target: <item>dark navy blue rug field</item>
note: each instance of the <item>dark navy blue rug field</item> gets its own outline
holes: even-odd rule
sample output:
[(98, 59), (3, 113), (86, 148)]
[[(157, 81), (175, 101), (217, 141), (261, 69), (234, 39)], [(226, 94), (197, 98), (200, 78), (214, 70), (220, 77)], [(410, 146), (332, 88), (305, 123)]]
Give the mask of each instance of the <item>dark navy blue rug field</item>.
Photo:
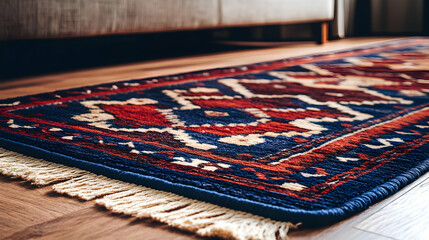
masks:
[(147, 79), (140, 79), (60, 91), (0, 101), (0, 146), (9, 150), (97, 173), (111, 178), (129, 182), (281, 221), (303, 222), (304, 226), (321, 226), (342, 220), (393, 194), (428, 170), (429, 134), (429, 40), (424, 38), (412, 38), (357, 49), (242, 66)]

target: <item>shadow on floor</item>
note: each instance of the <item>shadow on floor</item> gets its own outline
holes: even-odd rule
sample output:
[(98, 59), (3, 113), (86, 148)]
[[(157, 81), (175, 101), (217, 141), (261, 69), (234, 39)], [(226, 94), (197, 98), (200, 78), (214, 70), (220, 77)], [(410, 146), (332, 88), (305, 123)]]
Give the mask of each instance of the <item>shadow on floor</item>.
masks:
[(4, 80), (25, 77), (83, 69), (144, 61), (196, 55), (245, 49), (259, 48), (262, 46), (241, 46), (218, 43), (213, 40), (212, 32), (208, 31), (185, 31), (181, 32), (175, 32), (144, 34), (122, 35), (59, 39), (29, 40), (20, 40), (0, 42), (0, 80)]

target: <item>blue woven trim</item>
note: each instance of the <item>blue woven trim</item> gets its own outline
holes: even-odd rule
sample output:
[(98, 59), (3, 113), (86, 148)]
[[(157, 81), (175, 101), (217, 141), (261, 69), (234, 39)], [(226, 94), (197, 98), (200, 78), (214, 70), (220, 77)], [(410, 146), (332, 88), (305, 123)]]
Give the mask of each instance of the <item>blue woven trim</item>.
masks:
[(25, 144), (6, 139), (0, 137), (0, 146), (6, 149), (30, 156), (65, 165), (82, 169), (114, 179), (137, 184), (164, 191), (171, 192), (187, 197), (208, 202), (233, 209), (252, 213), (258, 215), (281, 221), (301, 222), (308, 227), (321, 226), (335, 223), (360, 212), (366, 209), (373, 204), (382, 200), (392, 195), (408, 184), (415, 180), (429, 170), (429, 159), (422, 162), (419, 166), (415, 167), (366, 193), (349, 201), (341, 207), (323, 210), (312, 210), (314, 211), (284, 208), (235, 197), (182, 184), (174, 183), (150, 176), (145, 176), (112, 168), (99, 164), (85, 161), (63, 155)]
[[(103, 175), (111, 178), (142, 185), (157, 189), (174, 193), (191, 198), (209, 202), (219, 205), (238, 210), (249, 212), (276, 220), (298, 222), (303, 222), (305, 226), (321, 226), (331, 224), (337, 222), (360, 212), (366, 209), (373, 204), (382, 200), (388, 197), (419, 177), (429, 170), (429, 159), (425, 160), (419, 165), (409, 170), (381, 185), (347, 202), (340, 207), (323, 210), (308, 210), (290, 209), (230, 196), (213, 191), (206, 190), (187, 185), (174, 183), (158, 178), (138, 174), (113, 168), (99, 164), (89, 162), (52, 152), (33, 146), (0, 137), (0, 146), (26, 155), (86, 170), (94, 173)], [(263, 64), (269, 64), (284, 61), (290, 61), (298, 59), (309, 58), (352, 51), (367, 49), (384, 46), (390, 46), (406, 42), (413, 39), (427, 39), (423, 37), (412, 37), (414, 38), (401, 39), (393, 41), (383, 42), (345, 50), (327, 52), (319, 54), (312, 54), (291, 58), (260, 63), (243, 65), (192, 72), (186, 74), (197, 74), (209, 71), (218, 70)], [(99, 84), (92, 86), (86, 86), (82, 88), (74, 88), (76, 90), (101, 86), (109, 86), (113, 83), (108, 84)], [(18, 98), (0, 100), (0, 102), (10, 102), (14, 100), (19, 100), (26, 97), (16, 97)], [(158, 76), (158, 78), (180, 76), (184, 74), (176, 74), (178, 75)], [(126, 80), (120, 82), (129, 82), (140, 81), (143, 79), (137, 79), (133, 80)], [(64, 91), (56, 91), (60, 93)]]

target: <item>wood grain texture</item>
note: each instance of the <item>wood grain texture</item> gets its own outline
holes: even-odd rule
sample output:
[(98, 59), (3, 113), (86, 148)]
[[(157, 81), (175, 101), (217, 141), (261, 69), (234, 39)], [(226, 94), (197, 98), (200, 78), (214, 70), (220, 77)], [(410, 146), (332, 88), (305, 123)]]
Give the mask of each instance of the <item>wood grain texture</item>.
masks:
[[(353, 217), (326, 228), (313, 229), (309, 229), (291, 232), (291, 240), (311, 240), (330, 239), (334, 240), (338, 239), (357, 240), (365, 239), (384, 240), (388, 239), (405, 240), (411, 239), (426, 240), (428, 235), (422, 237), (421, 233), (427, 231), (427, 222), (428, 216), (424, 214), (419, 214), (420, 211), (426, 212), (427, 204), (422, 200), (417, 202), (411, 210), (417, 217), (414, 219), (408, 219), (407, 216), (400, 211), (396, 211), (392, 214), (387, 215), (381, 214), (381, 219), (384, 216), (389, 219), (389, 223), (395, 223), (395, 232), (399, 234), (393, 238), (391, 234), (384, 234), (391, 229), (383, 228), (378, 228), (370, 231), (359, 226), (364, 222), (366, 226), (374, 226), (378, 225), (378, 220), (372, 217), (384, 209), (389, 209), (391, 205), (398, 201), (413, 201), (416, 196), (411, 190), (422, 187), (429, 184), (429, 173), (426, 174), (388, 198), (372, 206), (363, 212)], [(415, 226), (411, 231), (407, 229), (411, 224)], [(401, 233), (407, 233), (406, 236)]]
[(378, 233), (395, 239), (424, 240), (429, 238), (429, 209), (428, 205), (429, 201), (429, 175), (426, 175), (426, 179), (423, 183), (416, 186), (407, 193), (407, 197), (399, 198), (361, 222), (355, 228), (374, 233)]
[[(115, 214), (95, 206), (93, 202), (86, 202), (52, 193), (49, 187), (35, 188), (28, 184), (2, 176), (0, 180), (0, 239), (171, 239), (190, 240), (201, 239), (195, 235), (175, 230), (160, 224)], [(0, 82), (0, 98), (5, 98), (109, 82), (179, 73), (265, 61), (355, 47), (391, 39), (393, 38), (361, 38), (331, 41), (322, 46), (312, 43), (290, 43), (272, 48), (249, 50), (146, 62), (80, 71)], [(429, 182), (429, 174), (427, 174), (394, 195), (377, 204), (360, 214), (332, 226), (316, 229), (307, 229), (295, 230), (290, 233), (291, 240), (353, 240), (368, 239), (372, 240), (401, 239), (419, 239), (428, 228), (427, 197)], [(393, 233), (393, 238), (389, 231)]]
[(87, 208), (88, 203), (79, 201), (75, 199), (68, 198), (52, 193), (50, 187), (38, 188), (19, 180), (11, 180), (4, 176), (0, 175), (0, 236), (6, 236), (20, 230), (32, 225), (55, 219), (63, 215), (80, 209)]
[(142, 239), (149, 240), (165, 239), (190, 240), (203, 239), (194, 235), (171, 228), (165, 225), (161, 224), (145, 219), (138, 219), (121, 215), (109, 213), (107, 210), (93, 206), (64, 215), (55, 219), (31, 226), (16, 232), (8, 236), (3, 240), (38, 239), (128, 239)]

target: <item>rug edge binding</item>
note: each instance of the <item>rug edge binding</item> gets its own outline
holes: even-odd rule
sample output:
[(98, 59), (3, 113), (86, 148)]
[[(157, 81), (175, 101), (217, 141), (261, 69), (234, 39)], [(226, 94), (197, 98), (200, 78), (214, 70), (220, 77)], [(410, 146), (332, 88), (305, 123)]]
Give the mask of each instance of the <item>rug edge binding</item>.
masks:
[(249, 213), (230, 209), (209, 203), (184, 197), (176, 194), (149, 188), (109, 178), (76, 168), (28, 156), (8, 150), (0, 148), (0, 173), (13, 178), (20, 178), (34, 185), (41, 187), (51, 185), (53, 192), (79, 198), (88, 201), (95, 199), (95, 203), (113, 212), (128, 215), (139, 218), (148, 218), (185, 231), (191, 232), (204, 237), (218, 237), (228, 239), (250, 240), (265, 239), (288, 239), (287, 234), (290, 228), (296, 228), (299, 224), (277, 221), (266, 218)]

